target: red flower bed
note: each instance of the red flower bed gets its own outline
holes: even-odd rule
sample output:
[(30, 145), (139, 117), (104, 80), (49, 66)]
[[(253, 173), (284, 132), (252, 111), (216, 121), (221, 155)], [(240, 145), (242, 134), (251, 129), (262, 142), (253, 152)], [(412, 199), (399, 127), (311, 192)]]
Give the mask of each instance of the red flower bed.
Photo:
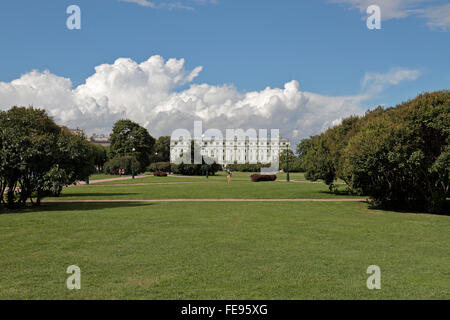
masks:
[(168, 176), (166, 172), (159, 171), (155, 171), (154, 174), (154, 176), (162, 177), (166, 177)]

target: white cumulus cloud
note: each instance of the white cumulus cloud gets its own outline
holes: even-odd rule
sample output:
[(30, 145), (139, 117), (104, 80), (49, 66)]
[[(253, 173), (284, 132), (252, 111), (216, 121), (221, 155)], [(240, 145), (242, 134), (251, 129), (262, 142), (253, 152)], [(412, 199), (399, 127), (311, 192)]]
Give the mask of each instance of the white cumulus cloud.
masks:
[[(242, 92), (232, 85), (192, 84), (193, 80), (199, 75), (203, 67), (197, 67), (190, 71), (186, 70), (184, 59), (170, 59), (166, 61), (160, 56), (153, 56), (141, 63), (125, 58), (118, 59), (112, 64), (103, 64), (96, 67), (93, 75), (86, 79), (85, 83), (74, 88), (70, 79), (55, 75), (48, 71), (32, 71), (11, 82), (0, 82), (0, 109), (6, 110), (14, 105), (34, 106), (44, 108), (59, 123), (72, 127), (81, 127), (88, 133), (109, 133), (114, 122), (123, 118), (128, 118), (137, 122), (146, 127), (153, 136), (170, 135), (174, 129), (183, 128), (193, 130), (193, 120), (202, 120), (204, 129), (215, 128), (222, 130), (229, 129), (280, 129), (282, 135), (295, 140), (315, 134), (339, 122), (343, 117), (364, 112), (361, 104), (370, 97), (370, 90), (359, 95), (330, 97), (301, 90), (298, 82), (294, 80), (285, 84), (283, 88), (266, 88), (260, 91)], [(413, 80), (419, 75), (399, 69), (385, 75), (372, 73), (365, 76), (364, 82), (367, 87), (383, 88), (387, 85), (394, 85), (405, 80)], [(186, 89), (182, 89), (186, 85), (190, 86)]]
[(366, 92), (373, 94), (379, 93), (389, 86), (397, 85), (401, 82), (406, 81), (413, 81), (418, 79), (421, 74), (420, 70), (413, 69), (393, 68), (386, 73), (380, 73), (370, 72), (366, 73), (362, 81), (362, 85)]

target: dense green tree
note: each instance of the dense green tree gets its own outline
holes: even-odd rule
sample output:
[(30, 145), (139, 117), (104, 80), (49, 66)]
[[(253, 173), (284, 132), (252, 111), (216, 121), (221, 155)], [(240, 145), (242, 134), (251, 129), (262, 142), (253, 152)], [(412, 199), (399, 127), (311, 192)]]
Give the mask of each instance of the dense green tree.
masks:
[(302, 159), (303, 158), (305, 157), (308, 150), (310, 149), (312, 137), (307, 139), (302, 139), (298, 145), (297, 144), (296, 152), (298, 157)]
[(98, 172), (103, 172), (104, 170), (104, 166), (106, 162), (108, 159), (107, 155), (108, 153), (108, 148), (105, 147), (101, 145), (90, 143), (91, 148), (93, 154), (94, 164)]
[(449, 161), (450, 157), (449, 146), (450, 122), (450, 90), (423, 94), (398, 106), (385, 109), (379, 107), (369, 112), (363, 117), (352, 117), (343, 120), (342, 124), (328, 130), (324, 133), (311, 139), (305, 158), (306, 177), (311, 180), (321, 179), (331, 186), (337, 177), (343, 179), (353, 192), (370, 196), (375, 204), (385, 207), (402, 209), (407, 208), (426, 210), (430, 212), (448, 212), (448, 203), (445, 198), (449, 197), (450, 174)]
[[(150, 162), (155, 142), (155, 140), (144, 127), (130, 120), (119, 120), (114, 124), (112, 133), (110, 136), (111, 143), (110, 148), (110, 158), (130, 156), (134, 156), (140, 164), (140, 168), (146, 168)], [(136, 151), (133, 153), (133, 148)]]
[[(291, 149), (288, 150), (289, 164), (289, 171), (292, 172), (303, 172), (302, 163), (301, 159), (297, 156), (294, 153)], [(286, 157), (286, 150), (282, 150), (280, 154), (279, 161), (279, 165), (280, 169), (286, 172), (287, 168)]]
[(303, 165), (306, 171), (305, 174), (305, 178), (311, 181), (323, 180), (331, 189), (336, 178), (336, 171), (334, 167), (330, 156), (330, 152), (326, 142), (326, 138), (325, 134), (321, 134), (323, 135), (312, 137), (310, 147), (303, 160)]
[(145, 172), (145, 169), (138, 160), (132, 158), (134, 157), (130, 156), (116, 156), (105, 163), (104, 168), (105, 166), (105, 172), (109, 174), (112, 174), (117, 175), (119, 171), (119, 169), (125, 170), (125, 174), (130, 175), (132, 174), (133, 168), (133, 161), (134, 163), (134, 167), (135, 173)]
[(151, 163), (164, 162), (169, 162), (170, 160), (170, 143), (171, 137), (169, 136), (160, 136), (156, 141), (154, 147), (153, 153), (151, 157)]
[(349, 142), (344, 155), (346, 170), (351, 178), (349, 183), (353, 188), (371, 196), (378, 204), (384, 207), (421, 209), (438, 213), (448, 210), (446, 200), (449, 195), (449, 178), (450, 172), (448, 163), (449, 155), (450, 111), (450, 90), (423, 94), (414, 99), (396, 107), (380, 112), (362, 125), (361, 129)]
[(39, 204), (42, 197), (48, 194), (59, 194), (63, 185), (68, 185), (85, 178), (92, 173), (93, 167), (90, 150), (86, 138), (71, 134), (66, 128), (60, 127), (42, 110), (22, 107), (14, 107), (9, 110), (0, 112), (0, 202), (5, 203), (11, 208), (19, 205), (23, 205), (29, 200)]

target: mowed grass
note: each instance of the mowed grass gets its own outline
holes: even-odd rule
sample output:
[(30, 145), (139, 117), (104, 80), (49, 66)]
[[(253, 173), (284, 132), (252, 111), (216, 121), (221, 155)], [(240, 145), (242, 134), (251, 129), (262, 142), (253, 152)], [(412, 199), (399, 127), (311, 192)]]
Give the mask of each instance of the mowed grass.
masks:
[[(450, 244), (450, 216), (444, 216), (390, 212), (369, 209), (365, 203), (188, 203), (122, 203), (44, 204), (40, 209), (0, 214), (0, 299), (450, 299), (450, 286), (449, 250)], [(380, 266), (382, 273), (382, 289), (373, 291), (366, 289), (367, 267), (374, 264)], [(66, 285), (68, 265), (78, 265), (81, 269), (81, 290), (67, 290)]]
[[(205, 176), (179, 176), (179, 175), (164, 177), (156, 177), (151, 173), (148, 172), (142, 175), (150, 175), (149, 177), (141, 178), (137, 178), (134, 180), (108, 181), (97, 183), (95, 184), (98, 185), (130, 184), (153, 183), (182, 182), (227, 182), (227, 174), (224, 172), (219, 172), (213, 176), (209, 176), (207, 180)], [(232, 172), (232, 181), (247, 182), (251, 181), (250, 176), (255, 173), (236, 172)], [(106, 179), (118, 178), (120, 176), (97, 174), (90, 177), (91, 181)], [(290, 180), (301, 181), (306, 181), (303, 173), (290, 173)], [(279, 182), (286, 181), (286, 173), (277, 173), (277, 179)]]
[[(136, 179), (135, 183), (123, 184), (117, 181), (111, 185), (107, 184), (100, 185), (98, 184), (69, 187), (64, 189), (61, 197), (52, 199), (69, 200), (101, 200), (99, 199), (132, 200), (173, 199), (224, 199), (228, 198), (239, 199), (292, 199), (301, 198), (305, 199), (342, 198), (362, 198), (349, 195), (345, 193), (338, 193), (330, 192), (327, 186), (321, 183), (313, 183), (303, 182), (297, 183), (275, 182), (268, 182), (254, 183), (247, 181), (233, 181), (229, 184), (223, 180), (200, 180), (196, 178), (192, 181), (177, 181), (175, 177), (167, 177), (153, 182), (147, 182), (148, 184), (142, 185), (144, 179)], [(164, 184), (157, 184), (158, 181), (162, 183), (189, 182), (191, 183)], [(154, 176), (149, 179), (159, 179)], [(346, 188), (342, 185), (341, 189)]]

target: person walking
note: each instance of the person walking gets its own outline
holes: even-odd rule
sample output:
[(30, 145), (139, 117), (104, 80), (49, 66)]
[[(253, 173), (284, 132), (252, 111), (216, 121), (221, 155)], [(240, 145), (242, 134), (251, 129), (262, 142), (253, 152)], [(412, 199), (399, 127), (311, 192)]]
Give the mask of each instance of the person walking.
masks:
[(227, 180), (229, 184), (231, 180), (231, 174), (232, 176), (231, 170), (228, 169), (227, 172)]
[(122, 170), (120, 167), (118, 171), (119, 176), (123, 175), (122, 174)]

